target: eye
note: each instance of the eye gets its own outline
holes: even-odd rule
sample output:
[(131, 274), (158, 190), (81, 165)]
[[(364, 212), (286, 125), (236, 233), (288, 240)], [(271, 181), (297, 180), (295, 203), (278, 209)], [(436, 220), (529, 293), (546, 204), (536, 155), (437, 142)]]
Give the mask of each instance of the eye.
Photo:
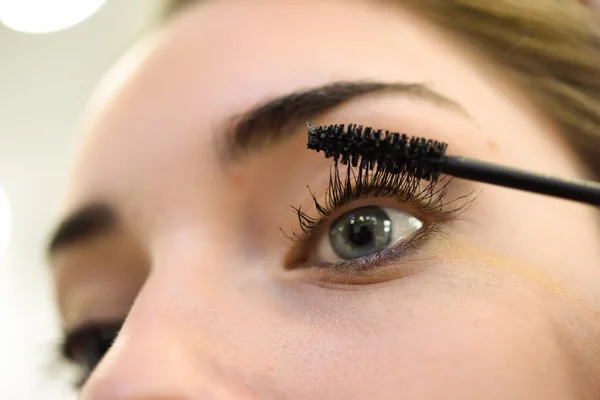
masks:
[(315, 253), (310, 262), (317, 265), (324, 264), (334, 264), (342, 261), (359, 259), (371, 256), (410, 237), (423, 227), (423, 221), (404, 211), (397, 209), (373, 206), (367, 206), (351, 210), (333, 221), (326, 234), (315, 243)]
[(89, 375), (101, 360), (111, 347), (117, 336), (122, 324), (118, 323), (84, 327), (68, 334), (62, 346), (62, 352), (64, 357), (81, 367), (83, 374), (84, 372), (83, 381)]

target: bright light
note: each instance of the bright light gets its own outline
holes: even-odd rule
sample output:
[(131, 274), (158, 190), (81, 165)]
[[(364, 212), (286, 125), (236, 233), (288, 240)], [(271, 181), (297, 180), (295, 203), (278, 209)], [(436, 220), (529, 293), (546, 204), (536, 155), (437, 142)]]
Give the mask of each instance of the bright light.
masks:
[(6, 193), (0, 185), (0, 260), (5, 252), (8, 246), (11, 230), (12, 224), (11, 219), (9, 202)]
[(101, 7), (105, 0), (0, 0), (0, 21), (13, 30), (29, 33), (44, 33), (56, 31), (71, 27), (81, 22), (93, 14)]

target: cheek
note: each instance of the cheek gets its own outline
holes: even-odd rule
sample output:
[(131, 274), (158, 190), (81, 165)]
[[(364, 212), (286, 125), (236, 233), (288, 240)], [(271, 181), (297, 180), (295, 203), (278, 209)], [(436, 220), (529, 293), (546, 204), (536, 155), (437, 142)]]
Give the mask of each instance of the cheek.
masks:
[(537, 398), (567, 398), (575, 389), (567, 385), (572, 379), (568, 358), (561, 346), (557, 330), (529, 295), (488, 291), (476, 293), (479, 289), (454, 288), (443, 282), (425, 281), (421, 277), (370, 293), (366, 291), (353, 300), (332, 301), (340, 308), (335, 310), (330, 306), (324, 306), (311, 325), (288, 326), (280, 329), (269, 348), (275, 360), (274, 381), (283, 393), (301, 393), (300, 398), (317, 398), (321, 399), (358, 398), (397, 399), (399, 394), (405, 399), (440, 398), (474, 399)]
[[(582, 379), (574, 365), (569, 341), (563, 339), (564, 333), (554, 322), (549, 295), (537, 285), (484, 262), (475, 263), (421, 262), (413, 275), (380, 284), (360, 286), (345, 290), (320, 287), (294, 279), (276, 280), (264, 272), (262, 262), (240, 264), (238, 269), (228, 268), (222, 257), (226, 252), (214, 245), (201, 247), (202, 240), (194, 240), (198, 258), (187, 256), (178, 247), (162, 255), (133, 306), (123, 329), (123, 338), (136, 338), (124, 346), (116, 346), (110, 358), (99, 367), (97, 376), (109, 376), (127, 385), (136, 380), (140, 386), (153, 380), (175, 379), (189, 384), (201, 381), (205, 370), (219, 371), (219, 379), (246, 386), (266, 399), (454, 399), (574, 399)], [(153, 351), (160, 342), (161, 352)], [(190, 248), (184, 240), (181, 248)], [(212, 375), (204, 380), (212, 382)]]

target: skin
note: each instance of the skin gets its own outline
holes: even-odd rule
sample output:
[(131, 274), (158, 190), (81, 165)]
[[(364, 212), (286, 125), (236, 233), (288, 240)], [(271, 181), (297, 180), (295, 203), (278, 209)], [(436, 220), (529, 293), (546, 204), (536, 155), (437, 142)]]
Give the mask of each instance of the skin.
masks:
[[(89, 110), (85, 138), (71, 176), (64, 214), (98, 200), (115, 206), (121, 222), (118, 229), (60, 249), (50, 256), (63, 323), (67, 331), (89, 323), (125, 320), (117, 340), (81, 390), (83, 400), (211, 399), (593, 399), (600, 390), (600, 351), (595, 343), (599, 330), (600, 247), (597, 211), (592, 207), (532, 194), (464, 181), (452, 182), (447, 201), (474, 191), (477, 198), (457, 219), (443, 223), (441, 235), (433, 235), (413, 250), (360, 277), (316, 268), (287, 269), (285, 263), (294, 246), (280, 232), (298, 231), (297, 217), (288, 207), (303, 205), (315, 216), (307, 186), (323, 199), (332, 161), (305, 149), (306, 129), (300, 122), (295, 138), (222, 168), (213, 149), (226, 119), (274, 97), (336, 81), (373, 80), (385, 82), (424, 83), (460, 104), (465, 112), (391, 93), (365, 96), (310, 120), (315, 125), (350, 122), (448, 141), (452, 153), (566, 177), (584, 177), (584, 167), (543, 115), (481, 55), (471, 54), (456, 40), (403, 7), (374, 1), (310, 0), (281, 2), (215, 1), (192, 8), (129, 54), (104, 82)], [(427, 222), (434, 218), (396, 200), (371, 198), (346, 206), (377, 205), (407, 211)]]

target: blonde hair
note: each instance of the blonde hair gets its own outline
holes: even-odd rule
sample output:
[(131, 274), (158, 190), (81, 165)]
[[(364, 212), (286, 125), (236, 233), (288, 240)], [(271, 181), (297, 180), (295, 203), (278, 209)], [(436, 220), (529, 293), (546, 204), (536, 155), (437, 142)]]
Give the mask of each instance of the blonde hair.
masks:
[[(540, 111), (556, 125), (564, 138), (578, 153), (596, 178), (600, 178), (600, 16), (576, 0), (392, 0), (406, 5), (435, 23), (459, 36), (467, 45), (483, 53), (506, 75), (523, 89)], [(167, 17), (200, 0), (167, 0), (164, 11)]]

